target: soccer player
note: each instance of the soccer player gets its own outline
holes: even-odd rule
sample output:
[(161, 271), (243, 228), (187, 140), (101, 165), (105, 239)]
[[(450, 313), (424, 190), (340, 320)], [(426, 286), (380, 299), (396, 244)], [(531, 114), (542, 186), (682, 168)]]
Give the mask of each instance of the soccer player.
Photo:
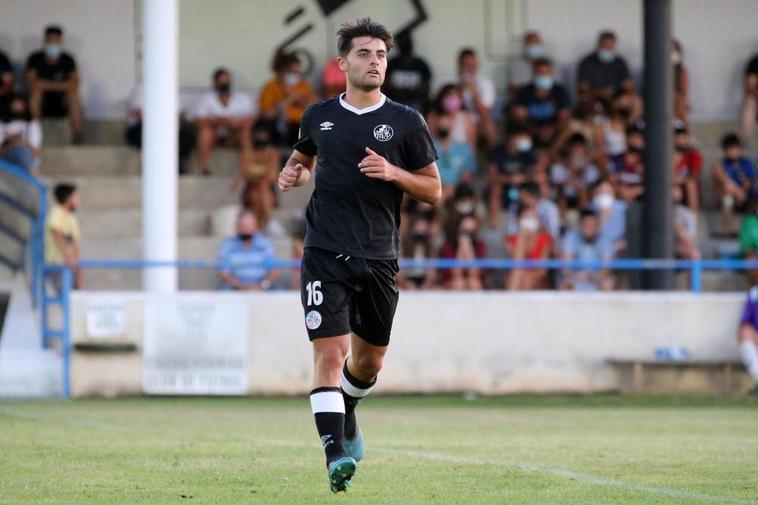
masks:
[(310, 106), (303, 115), (299, 137), (292, 154), (279, 176), (279, 188), (285, 192), (302, 185), (315, 173), (315, 188), (306, 211), (306, 232), (301, 281), (301, 297), (308, 334), (313, 346), (314, 360), (314, 379), (310, 399), (317, 429), (325, 451), (330, 487), (333, 492), (346, 491), (363, 455), (363, 436), (355, 417), (355, 405), (373, 389), (387, 349), (398, 296), (395, 280), (398, 264), (400, 204), (404, 192), (416, 199), (434, 204), (441, 198), (441, 182), (435, 162), (437, 155), (425, 122), (417, 111), (386, 98), (380, 91), (387, 66), (387, 54), (392, 46), (392, 37), (385, 27), (366, 18), (342, 26), (338, 33), (339, 67), (347, 76), (346, 92), (337, 97)]

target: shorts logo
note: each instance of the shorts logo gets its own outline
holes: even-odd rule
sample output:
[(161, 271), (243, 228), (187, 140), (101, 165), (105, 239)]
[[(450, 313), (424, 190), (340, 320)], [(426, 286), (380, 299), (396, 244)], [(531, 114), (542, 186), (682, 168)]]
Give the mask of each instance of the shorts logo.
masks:
[(376, 126), (373, 131), (374, 136), (378, 141), (385, 142), (389, 140), (393, 137), (394, 132), (391, 126), (385, 124), (381, 124)]
[(313, 330), (319, 328), (322, 322), (322, 315), (317, 311), (313, 310), (308, 312), (305, 318), (306, 326), (308, 329)]

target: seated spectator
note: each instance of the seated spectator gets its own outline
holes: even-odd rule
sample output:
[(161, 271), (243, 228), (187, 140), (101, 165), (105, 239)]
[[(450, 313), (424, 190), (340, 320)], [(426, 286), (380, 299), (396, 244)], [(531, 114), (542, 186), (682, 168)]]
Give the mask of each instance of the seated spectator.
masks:
[(688, 125), (688, 115), (690, 110), (689, 95), (689, 75), (687, 69), (684, 64), (683, 49), (682, 45), (677, 39), (672, 39), (672, 54), (671, 56), (673, 68), (674, 92), (674, 117), (683, 123), (685, 129)]
[(413, 53), (413, 44), (410, 32), (403, 32), (395, 38), (395, 46), (400, 54), (388, 61), (385, 80), (386, 95), (396, 101), (413, 107), (419, 111), (425, 111), (428, 105), (432, 73), (426, 61)]
[(479, 62), (475, 51), (470, 48), (464, 48), (459, 52), (458, 61), (457, 76), (446, 80), (444, 84), (453, 83), (460, 87), (465, 107), (474, 114), (476, 121), (478, 138), (490, 145), (494, 143), (495, 133), (494, 124), (492, 120), (492, 111), (496, 98), (496, 92), (494, 84), (490, 78), (483, 75), (479, 72)]
[[(125, 133), (125, 137), (127, 144), (137, 149), (141, 150), (142, 146), (142, 116), (144, 100), (143, 89), (141, 81), (133, 89), (128, 102), (127, 119), (127, 127)], [(179, 165), (178, 169), (180, 174), (187, 174), (186, 161), (195, 145), (196, 139), (195, 131), (193, 127), (185, 118), (181, 113), (178, 119), (178, 139)]]
[[(585, 208), (581, 214), (578, 228), (571, 228), (564, 236), (561, 247), (563, 259), (567, 261), (574, 260), (589, 263), (604, 263), (614, 259), (614, 245), (608, 240), (603, 239), (600, 235), (600, 225), (596, 212)], [(614, 278), (607, 269), (599, 268), (592, 269), (568, 270), (563, 272), (559, 289), (571, 289), (579, 291), (612, 290), (614, 286)]]
[(600, 116), (594, 126), (594, 131), (593, 135), (598, 157), (602, 157), (607, 160), (622, 155), (627, 149), (627, 112), (619, 109), (612, 109), (607, 116)]
[(533, 181), (529, 181), (522, 184), (518, 189), (518, 199), (510, 206), (507, 227), (506, 229), (508, 234), (512, 235), (517, 233), (519, 223), (518, 214), (519, 208), (532, 209), (537, 216), (541, 226), (556, 242), (560, 237), (560, 227), (561, 225), (559, 208), (556, 203), (548, 198), (543, 197), (540, 185)]
[(478, 214), (478, 208), (479, 202), (476, 194), (473, 188), (468, 183), (460, 183), (455, 188), (453, 196), (449, 202), (446, 211), (446, 218), (448, 222), (457, 222), (465, 217), (472, 216), (476, 217)]
[[(447, 225), (447, 238), (441, 249), (440, 257), (446, 259), (455, 259), (461, 261), (468, 261), (486, 258), (486, 245), (478, 238), (479, 226), (478, 219), (474, 216), (468, 216), (461, 219), (457, 223), (453, 222)], [(483, 274), (480, 268), (459, 268), (446, 269), (442, 270), (442, 286), (448, 289), (457, 290), (481, 290), (483, 286)]]
[[(506, 250), (509, 257), (514, 260), (545, 260), (550, 257), (552, 237), (541, 223), (535, 208), (520, 205), (517, 214), (517, 232), (506, 236)], [(545, 268), (531, 269), (513, 268), (506, 275), (506, 289), (511, 290), (528, 290), (543, 289), (548, 286), (548, 272)]]
[(241, 200), (242, 207), (253, 211), (261, 228), (266, 228), (273, 213), (275, 202), (275, 195), (272, 187), (276, 182), (279, 172), (280, 156), (279, 151), (273, 143), (270, 124), (259, 120), (253, 127), (251, 148), (243, 151), (240, 160), (240, 174), (231, 187), (235, 191), (242, 187)]
[(536, 153), (531, 135), (522, 127), (518, 126), (512, 128), (508, 133), (505, 144), (497, 147), (490, 154), (488, 169), (489, 194), (488, 196), (489, 224), (492, 229), (496, 228), (500, 212), (504, 209), (508, 209), (518, 198), (518, 187), (527, 182), (542, 182), (545, 174), (547, 160), (545, 156)]
[(737, 135), (732, 132), (723, 137), (721, 145), (723, 152), (723, 159), (714, 165), (713, 172), (717, 195), (721, 204), (723, 226), (726, 233), (731, 234), (736, 233), (735, 211), (740, 212), (744, 211), (750, 200), (757, 197), (756, 178), (758, 174), (753, 164), (744, 154), (743, 144)]
[[(410, 226), (410, 235), (402, 242), (402, 257), (420, 261), (434, 258), (435, 231), (430, 222), (424, 219), (416, 219)], [(426, 289), (432, 289), (436, 286), (437, 274), (434, 268), (427, 268), (419, 266), (401, 270), (398, 275), (398, 283), (401, 288), (409, 290)]]
[(477, 132), (475, 118), (473, 114), (465, 108), (460, 88), (454, 84), (447, 84), (442, 87), (435, 98), (430, 112), (427, 118), (430, 131), (433, 135), (437, 135), (437, 118), (443, 114), (447, 114), (451, 116), (452, 122), (450, 133), (450, 138), (458, 142), (465, 142), (471, 147), (472, 151), (476, 152), (477, 144)]
[(44, 34), (44, 45), (42, 50), (32, 53), (29, 57), (26, 65), (27, 83), (30, 97), (29, 101), (32, 117), (36, 119), (44, 117), (64, 117), (68, 115), (74, 142), (81, 143), (83, 132), (83, 120), (79, 95), (79, 78), (74, 58), (68, 53), (63, 51), (63, 30), (58, 26), (51, 25), (46, 28)]
[(644, 177), (645, 169), (643, 157), (643, 150), (637, 147), (629, 146), (624, 154), (614, 157), (610, 166), (611, 177), (613, 181), (618, 188), (620, 198), (625, 202), (630, 203), (642, 197), (644, 193)]
[(675, 183), (681, 188), (684, 196), (684, 201), (687, 206), (695, 212), (698, 212), (700, 208), (700, 176), (703, 161), (700, 151), (691, 145), (688, 131), (686, 127), (682, 126), (678, 126), (674, 131), (675, 150), (673, 163)]
[(222, 145), (249, 149), (251, 141), (250, 132), (255, 118), (256, 110), (252, 100), (246, 93), (233, 91), (231, 74), (226, 68), (219, 68), (213, 72), (213, 90), (200, 99), (193, 116), (197, 129), (197, 154), (199, 171), (204, 175), (210, 175), (210, 157), (213, 147), (218, 143)]
[(509, 101), (512, 101), (520, 89), (527, 85), (532, 81), (534, 73), (533, 65), (536, 60), (546, 57), (540, 34), (536, 31), (528, 31), (523, 35), (522, 54), (519, 58), (514, 58), (509, 62), (507, 74), (507, 90)]
[(9, 100), (8, 106), (0, 118), (0, 159), (20, 167), (32, 175), (38, 176), (43, 135), (41, 126), (37, 120), (32, 119), (26, 99), (19, 95), (13, 95)]
[(749, 60), (744, 71), (744, 95), (740, 117), (741, 132), (744, 137), (749, 138), (752, 134), (758, 115), (758, 52)]
[(469, 144), (451, 138), (453, 123), (453, 118), (447, 111), (438, 115), (434, 141), (438, 156), (437, 162), (442, 184), (442, 201), (447, 203), (452, 197), (456, 186), (461, 182), (469, 183), (476, 171), (477, 165), (474, 153)]
[(631, 78), (628, 66), (624, 58), (617, 53), (617, 41), (615, 33), (611, 31), (604, 31), (599, 34), (596, 50), (583, 58), (579, 64), (577, 74), (577, 88), (580, 102), (610, 102), (614, 95), (621, 89), (632, 93), (635, 89), (635, 84)]
[(613, 244), (614, 252), (618, 254), (626, 249), (626, 231), (627, 203), (617, 197), (612, 183), (608, 179), (604, 179), (597, 182), (593, 189), (592, 201), (587, 207), (594, 212), (598, 218), (600, 230), (599, 234), (602, 239)]
[(600, 178), (601, 174), (599, 168), (592, 160), (587, 138), (580, 133), (573, 133), (565, 142), (565, 146), (559, 159), (550, 166), (549, 175), (551, 190), (551, 198), (556, 201), (563, 212), (569, 209), (577, 210), (585, 207), (590, 202), (590, 189)]
[(697, 219), (697, 215), (689, 208), (683, 204), (683, 192), (679, 186), (673, 185), (674, 215), (675, 253), (678, 258), (689, 260), (701, 259), (701, 255), (697, 243), (697, 232), (698, 228)]
[(293, 145), (297, 139), (303, 113), (308, 105), (316, 101), (316, 97), (309, 83), (302, 74), (300, 60), (292, 53), (281, 52), (275, 55), (272, 65), (275, 76), (263, 86), (260, 96), (260, 107), (261, 117), (274, 123), (277, 127), (281, 136), (281, 143), (287, 146)]
[(6, 54), (0, 49), (0, 114), (2, 114), (7, 101), (13, 93), (14, 89), (14, 79), (13, 68), (10, 60)]
[(749, 292), (740, 323), (738, 333), (738, 340), (740, 348), (740, 353), (746, 369), (753, 381), (753, 386), (749, 393), (754, 396), (758, 395), (758, 287), (752, 287)]
[(323, 99), (329, 99), (337, 96), (345, 92), (347, 79), (345, 73), (339, 68), (338, 58), (332, 58), (324, 68), (321, 75), (321, 95)]
[(254, 263), (258, 263), (277, 260), (273, 247), (267, 238), (259, 232), (258, 225), (254, 214), (248, 210), (242, 210), (238, 217), (236, 226), (237, 236), (228, 239), (221, 244), (218, 253), (220, 289), (230, 290), (253, 291), (269, 290), (279, 277), (279, 272)]
[(566, 128), (571, 116), (568, 92), (563, 85), (555, 81), (554, 72), (551, 61), (544, 57), (534, 61), (534, 77), (532, 83), (525, 86), (518, 92), (513, 102), (511, 109), (513, 120), (519, 122), (524, 123), (541, 146), (547, 147), (556, 139), (557, 133)]
[[(54, 195), (55, 203), (49, 211), (45, 223), (45, 264), (64, 265), (72, 271), (73, 277), (73, 288), (78, 289), (82, 288), (83, 279), (82, 270), (77, 266), (80, 259), (80, 228), (78, 219), (75, 213), (79, 206), (79, 196), (77, 188), (73, 184), (61, 183), (54, 188)], [(62, 288), (62, 277), (59, 273), (50, 276), (54, 288), (59, 293)]]

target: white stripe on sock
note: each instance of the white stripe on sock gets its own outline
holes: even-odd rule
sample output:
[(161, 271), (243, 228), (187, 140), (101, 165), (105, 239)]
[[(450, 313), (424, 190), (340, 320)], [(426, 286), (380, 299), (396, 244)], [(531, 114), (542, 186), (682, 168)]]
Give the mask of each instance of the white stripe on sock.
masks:
[(366, 389), (362, 389), (357, 387), (350, 383), (343, 370), (341, 378), (341, 387), (344, 392), (348, 395), (354, 398), (362, 398), (368, 395), (373, 387), (373, 385)]
[(755, 342), (749, 341), (743, 341), (740, 346), (741, 355), (746, 368), (754, 381), (758, 382), (758, 347)]
[(340, 391), (325, 391), (316, 393), (310, 395), (310, 401), (313, 414), (326, 412), (339, 413), (345, 414), (345, 409), (344, 400)]

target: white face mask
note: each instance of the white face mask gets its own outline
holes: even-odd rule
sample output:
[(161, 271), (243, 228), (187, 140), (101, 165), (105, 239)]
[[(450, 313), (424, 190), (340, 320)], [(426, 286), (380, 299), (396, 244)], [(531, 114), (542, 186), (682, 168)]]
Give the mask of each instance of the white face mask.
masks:
[(290, 73), (285, 74), (284, 79), (284, 83), (288, 86), (293, 86), (300, 82), (300, 75), (297, 73), (292, 72)]
[(468, 201), (464, 200), (465, 201), (460, 201), (455, 204), (456, 211), (462, 215), (468, 215), (474, 211), (474, 204), (472, 201)]
[(676, 65), (682, 62), (682, 54), (676, 51), (672, 51), (671, 58), (672, 64)]
[(539, 222), (538, 218), (532, 216), (528, 216), (523, 218), (519, 222), (519, 229), (520, 231), (533, 233), (539, 230)]
[(594, 203), (601, 209), (605, 210), (611, 208), (614, 202), (614, 197), (607, 193), (602, 193), (594, 196)]
[(527, 138), (521, 138), (516, 141), (516, 147), (519, 152), (527, 152), (531, 150), (532, 148), (532, 143), (531, 139)]

